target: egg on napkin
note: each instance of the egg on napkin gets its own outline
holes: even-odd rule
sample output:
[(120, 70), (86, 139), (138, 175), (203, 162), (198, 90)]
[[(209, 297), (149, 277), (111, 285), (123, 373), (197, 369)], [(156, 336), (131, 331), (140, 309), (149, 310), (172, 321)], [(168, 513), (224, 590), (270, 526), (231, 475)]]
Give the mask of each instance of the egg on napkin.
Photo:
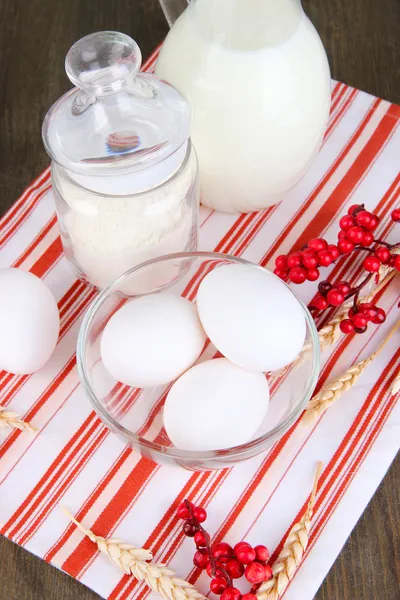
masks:
[(15, 268), (0, 269), (0, 369), (16, 374), (30, 374), (42, 368), (52, 355), (58, 340), (60, 323), (57, 304), (50, 290), (39, 278), (32, 274)]

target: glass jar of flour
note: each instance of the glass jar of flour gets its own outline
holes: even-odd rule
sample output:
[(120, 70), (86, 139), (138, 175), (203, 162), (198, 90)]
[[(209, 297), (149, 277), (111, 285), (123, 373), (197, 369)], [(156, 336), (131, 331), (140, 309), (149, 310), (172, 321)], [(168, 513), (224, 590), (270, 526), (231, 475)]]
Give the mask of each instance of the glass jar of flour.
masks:
[[(78, 277), (99, 288), (106, 286), (127, 270), (147, 260), (170, 253), (195, 250), (197, 245), (199, 190), (196, 154), (189, 138), (190, 108), (182, 97), (173, 87), (148, 74), (139, 73), (141, 62), (140, 48), (129, 36), (115, 32), (99, 32), (81, 39), (70, 50), (66, 58), (66, 73), (76, 87), (59, 99), (48, 112), (43, 125), (43, 138), (46, 149), (52, 159), (52, 183), (64, 251)], [(174, 276), (170, 273), (158, 273), (167, 283)]]

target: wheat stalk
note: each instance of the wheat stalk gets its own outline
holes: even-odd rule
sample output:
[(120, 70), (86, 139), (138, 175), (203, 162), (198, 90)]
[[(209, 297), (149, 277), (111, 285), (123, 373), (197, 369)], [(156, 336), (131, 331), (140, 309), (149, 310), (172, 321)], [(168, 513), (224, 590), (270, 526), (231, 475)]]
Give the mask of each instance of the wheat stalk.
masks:
[(366, 359), (352, 366), (337, 378), (330, 382), (319, 391), (309, 403), (302, 420), (307, 423), (311, 422), (320, 416), (333, 404), (339, 399), (341, 395), (352, 387), (363, 373), (368, 366), (378, 355), (383, 349), (400, 326), (400, 320), (394, 326), (378, 348), (373, 354)]
[(397, 375), (392, 384), (391, 391), (392, 395), (394, 395), (400, 392), (400, 370)]
[(154, 591), (158, 593), (166, 600), (206, 600), (204, 596), (197, 591), (194, 587), (186, 581), (177, 577), (174, 572), (161, 563), (148, 562), (154, 557), (149, 550), (143, 549), (139, 549), (118, 539), (106, 539), (96, 535), (91, 531), (83, 527), (67, 510), (63, 509), (72, 522), (79, 528), (81, 532), (89, 538), (92, 542), (96, 544), (100, 552), (108, 556), (109, 560), (128, 575), (133, 575), (138, 581), (143, 581)]
[[(338, 341), (342, 334), (340, 327), (341, 322), (347, 318), (348, 318), (348, 312), (354, 302), (349, 302), (338, 312), (332, 318), (318, 333), (321, 351), (324, 351), (333, 345)], [(388, 267), (382, 265), (380, 274), (381, 276), (381, 281), (379, 285), (367, 295), (364, 296), (359, 299), (359, 303), (366, 303), (371, 302), (376, 295), (393, 279), (396, 274), (396, 270), (392, 268), (388, 271)], [(312, 342), (306, 342), (295, 363), (297, 367), (305, 360), (312, 350)]]
[(322, 463), (318, 463), (312, 492), (306, 512), (300, 521), (294, 525), (285, 541), (283, 549), (272, 567), (273, 578), (261, 584), (258, 590), (257, 595), (258, 600), (277, 600), (282, 596), (293, 577), (302, 560), (308, 544), (309, 537), (318, 484), (322, 468)]
[(33, 432), (38, 431), (30, 423), (22, 420), (19, 414), (12, 411), (7, 411), (0, 407), (0, 429), (5, 428), (11, 428), (18, 429), (22, 431)]

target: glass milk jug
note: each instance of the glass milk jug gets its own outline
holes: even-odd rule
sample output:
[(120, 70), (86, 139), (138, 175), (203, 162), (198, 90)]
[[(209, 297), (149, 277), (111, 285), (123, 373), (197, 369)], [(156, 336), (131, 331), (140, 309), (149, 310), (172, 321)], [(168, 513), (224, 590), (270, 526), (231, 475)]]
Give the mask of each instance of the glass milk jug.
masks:
[[(330, 71), (324, 47), (316, 30), (303, 11), (300, 0), (192, 0), (170, 30), (158, 59), (156, 74), (179, 90), (190, 102), (194, 113), (191, 134), (199, 159), (202, 203), (212, 208), (230, 212), (251, 212), (276, 204), (304, 175), (320, 147), (328, 120), (331, 95)], [(171, 24), (183, 0), (161, 0), (165, 12)]]

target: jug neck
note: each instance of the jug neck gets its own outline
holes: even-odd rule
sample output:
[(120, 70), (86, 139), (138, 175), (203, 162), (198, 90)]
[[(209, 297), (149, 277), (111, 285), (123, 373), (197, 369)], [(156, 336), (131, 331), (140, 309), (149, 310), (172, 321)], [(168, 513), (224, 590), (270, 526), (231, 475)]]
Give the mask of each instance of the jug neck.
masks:
[(231, 50), (258, 50), (277, 46), (286, 42), (295, 32), (299, 26), (304, 14), (302, 9), (300, 0), (250, 0), (192, 0), (187, 10), (187, 17), (191, 20), (194, 27), (202, 37), (219, 46)]
[(249, 0), (160, 0), (160, 3), (170, 28), (179, 17), (189, 6), (189, 10), (198, 10), (205, 12), (215, 13), (214, 16), (210, 13), (210, 20), (217, 19), (219, 20), (224, 19), (228, 28), (230, 21), (244, 18), (246, 24), (251, 14), (251, 22), (253, 23), (257, 21), (262, 24), (267, 22), (287, 21), (286, 28), (290, 27), (289, 21), (299, 20), (303, 11), (301, 3), (301, 0), (252, 0), (251, 4)]

